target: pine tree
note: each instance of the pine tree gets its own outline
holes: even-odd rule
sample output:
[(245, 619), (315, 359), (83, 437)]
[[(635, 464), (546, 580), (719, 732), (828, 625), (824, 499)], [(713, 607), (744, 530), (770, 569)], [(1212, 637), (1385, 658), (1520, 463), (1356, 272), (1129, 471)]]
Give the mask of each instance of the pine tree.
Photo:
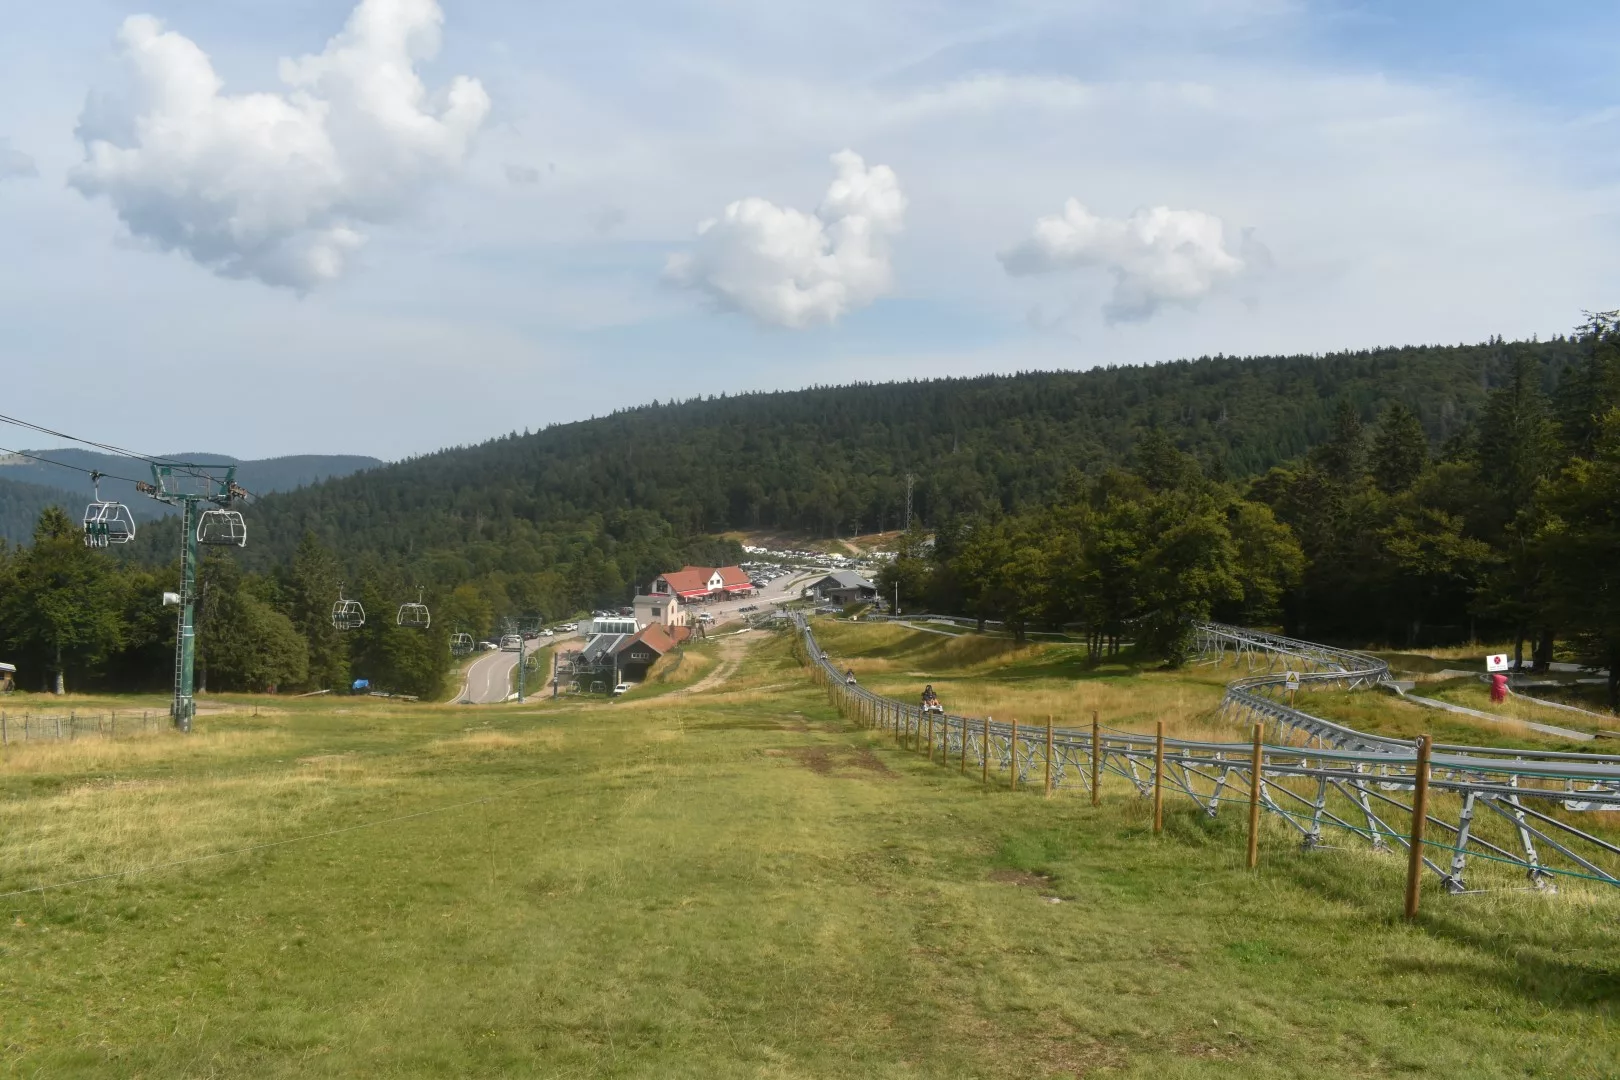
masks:
[(1393, 403), (1382, 414), (1374, 437), (1370, 465), (1371, 474), (1379, 490), (1391, 495), (1406, 490), (1421, 474), (1428, 461), (1428, 441), (1422, 426), (1416, 415), (1403, 403)]
[(1522, 353), (1515, 355), (1507, 384), (1490, 393), (1480, 422), (1477, 452), (1482, 478), (1495, 494), (1496, 511), (1492, 525), (1499, 530), (1528, 505), (1537, 485), (1555, 472), (1559, 462), (1558, 434), (1540, 386), (1540, 367), (1532, 356)]
[(1366, 456), (1364, 430), (1358, 411), (1348, 399), (1341, 399), (1335, 409), (1330, 438), (1311, 452), (1310, 461), (1331, 479), (1341, 484), (1348, 484), (1361, 477)]
[(0, 600), (0, 626), (5, 627), (10, 644), (35, 670), (52, 672), (55, 693), (64, 693), (70, 668), (78, 678), (92, 677), (122, 641), (124, 596), (123, 582), (111, 557), (101, 550), (84, 546), (81, 529), (60, 508), (51, 506), (40, 515), (31, 546), (19, 555), (11, 569), (12, 582)]
[(1601, 435), (1604, 417), (1613, 409), (1620, 406), (1620, 311), (1588, 313), (1587, 322), (1576, 330), (1576, 341), (1583, 354), (1581, 361), (1573, 368), (1560, 386), (1560, 419), (1564, 441), (1574, 454), (1584, 457), (1591, 456)]
[(338, 598), (339, 580), (336, 558), (318, 540), (313, 532), (305, 531), (288, 571), (283, 592), (287, 615), (307, 644), (306, 685), (314, 688), (335, 689), (346, 687), (349, 681), (348, 651), (341, 633), (331, 623), (331, 607)]

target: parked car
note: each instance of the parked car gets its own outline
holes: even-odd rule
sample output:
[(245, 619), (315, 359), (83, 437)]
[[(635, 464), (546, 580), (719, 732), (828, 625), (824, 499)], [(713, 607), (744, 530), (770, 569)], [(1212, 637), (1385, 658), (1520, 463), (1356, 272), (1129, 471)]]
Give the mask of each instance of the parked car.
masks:
[(522, 640), (517, 634), (509, 634), (502, 637), (500, 644), (500, 651), (521, 651), (522, 645)]
[(554, 630), (550, 628), (547, 628), (543, 630), (542, 629), (541, 634), (546, 637), (551, 637), (555, 636)]
[(697, 617), (699, 622), (704, 623), (714, 623), (714, 616), (711, 612), (703, 611)]
[(613, 697), (620, 696), (627, 692), (631, 689), (631, 684), (626, 682), (621, 682), (616, 686), (612, 692)]
[(482, 641), (478, 643), (478, 649), (481, 651), (493, 651), (498, 649), (499, 647), (496, 643), (489, 641)]

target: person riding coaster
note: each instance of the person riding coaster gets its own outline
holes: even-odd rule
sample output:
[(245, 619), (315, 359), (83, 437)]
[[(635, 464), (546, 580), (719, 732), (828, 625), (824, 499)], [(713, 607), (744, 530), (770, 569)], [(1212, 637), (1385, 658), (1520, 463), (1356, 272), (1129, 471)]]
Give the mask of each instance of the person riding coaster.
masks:
[(852, 668), (846, 669), (845, 678), (846, 685), (856, 685), (857, 681), (856, 676)]
[(944, 709), (930, 683), (924, 689), (921, 699), (921, 708), (923, 712), (934, 712), (943, 714)]

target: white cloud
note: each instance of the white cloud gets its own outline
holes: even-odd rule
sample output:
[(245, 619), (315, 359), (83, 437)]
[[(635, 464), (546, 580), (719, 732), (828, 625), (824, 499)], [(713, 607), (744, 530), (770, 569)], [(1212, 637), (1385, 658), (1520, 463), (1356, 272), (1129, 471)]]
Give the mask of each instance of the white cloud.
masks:
[(0, 137), (0, 180), (38, 176), (38, 170), (34, 159), (29, 155), (10, 146), (8, 140)]
[(1069, 198), (1061, 215), (1039, 218), (1029, 238), (997, 255), (1009, 275), (1035, 275), (1082, 268), (1103, 268), (1115, 275), (1114, 291), (1103, 312), (1112, 321), (1146, 320), (1167, 303), (1190, 307), (1245, 271), (1246, 259), (1227, 250), (1224, 226), (1220, 218), (1198, 210), (1174, 210), (1164, 206), (1139, 209), (1125, 219), (1106, 219), (1093, 214), (1075, 198)]
[(106, 195), (130, 232), (167, 250), (179, 250), (223, 276), (255, 279), (304, 291), (340, 276), (364, 237), (358, 227), (399, 217), (430, 181), (460, 165), (489, 110), (490, 101), (479, 81), (459, 75), (440, 93), (429, 95), (414, 67), (437, 54), (443, 15), (435, 0), (363, 0), (321, 54), (282, 60), (279, 73), (287, 92), (227, 95), (207, 55), (195, 43), (144, 14), (125, 19), (117, 39), (130, 73), (130, 88), (122, 98), (91, 97), (77, 131), (86, 156), (69, 181), (86, 196)]
[(867, 306), (890, 289), (892, 278), (888, 239), (901, 232), (907, 201), (891, 168), (879, 164), (868, 169), (860, 155), (846, 149), (830, 157), (838, 173), (814, 215), (777, 205), (758, 197), (731, 202), (720, 217), (700, 223), (694, 251), (670, 256), (665, 277), (677, 284), (707, 293), (721, 308), (744, 312), (765, 323), (795, 329), (834, 321), (851, 310)]

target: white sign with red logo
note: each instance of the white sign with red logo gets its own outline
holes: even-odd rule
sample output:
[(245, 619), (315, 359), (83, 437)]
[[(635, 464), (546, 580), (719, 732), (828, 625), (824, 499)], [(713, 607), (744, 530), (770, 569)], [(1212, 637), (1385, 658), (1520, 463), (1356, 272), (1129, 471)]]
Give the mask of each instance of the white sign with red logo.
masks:
[(1504, 672), (1510, 670), (1510, 661), (1509, 654), (1490, 654), (1486, 656), (1487, 672)]

